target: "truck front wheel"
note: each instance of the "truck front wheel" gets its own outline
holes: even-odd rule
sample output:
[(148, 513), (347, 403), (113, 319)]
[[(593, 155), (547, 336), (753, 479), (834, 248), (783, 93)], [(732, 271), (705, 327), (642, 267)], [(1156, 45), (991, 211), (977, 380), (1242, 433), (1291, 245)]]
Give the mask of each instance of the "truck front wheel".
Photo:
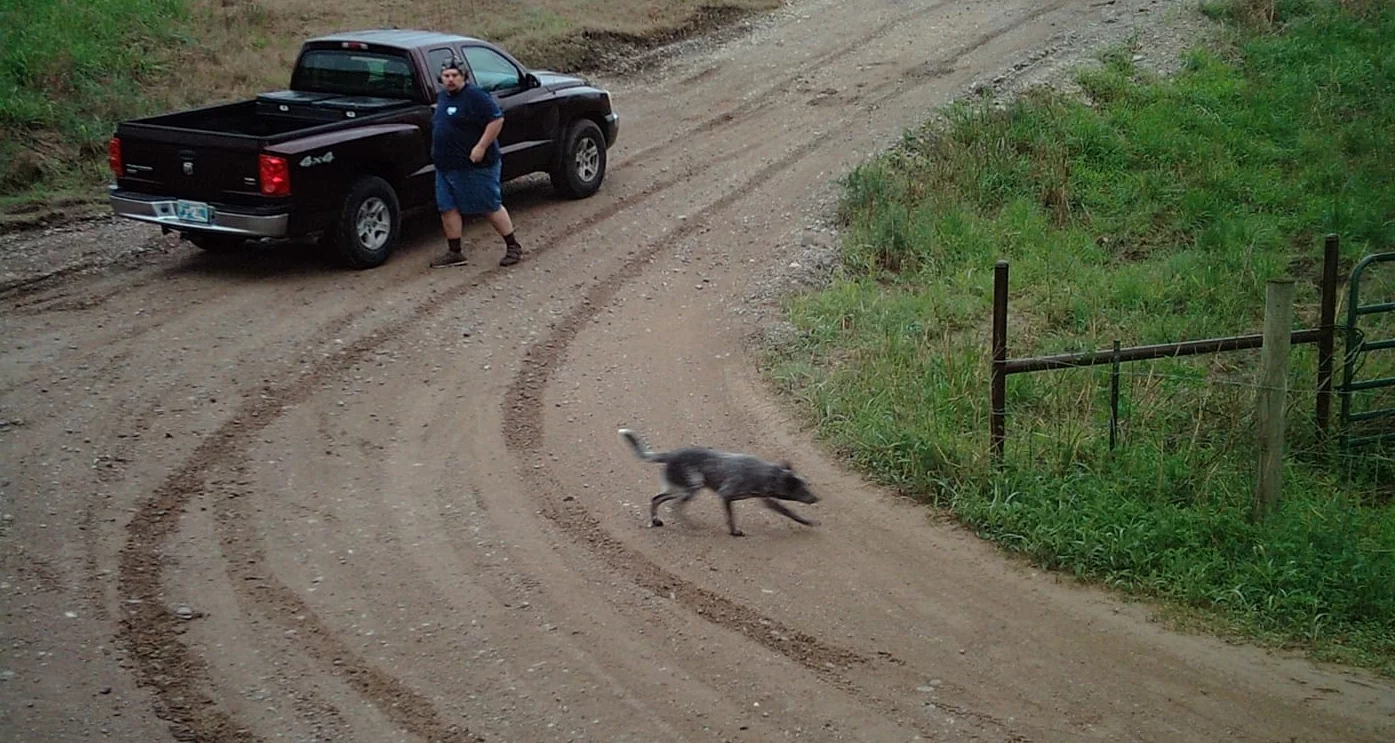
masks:
[(333, 242), (342, 260), (352, 268), (361, 269), (376, 267), (385, 263), (398, 242), (401, 220), (399, 201), (393, 188), (383, 179), (373, 176), (366, 176), (354, 182), (345, 198), (333, 230)]
[(599, 126), (589, 119), (578, 119), (569, 126), (560, 144), (557, 161), (551, 174), (551, 182), (555, 190), (562, 195), (574, 199), (589, 197), (598, 190), (605, 175), (606, 163), (606, 140)]

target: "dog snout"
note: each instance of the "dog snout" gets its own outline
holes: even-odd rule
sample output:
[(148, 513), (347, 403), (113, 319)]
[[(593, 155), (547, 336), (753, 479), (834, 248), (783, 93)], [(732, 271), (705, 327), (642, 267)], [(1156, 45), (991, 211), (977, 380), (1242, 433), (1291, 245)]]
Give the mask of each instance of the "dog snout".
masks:
[(802, 497), (800, 501), (807, 504), (814, 504), (819, 502), (819, 498), (812, 492), (806, 489), (807, 490), (802, 491)]

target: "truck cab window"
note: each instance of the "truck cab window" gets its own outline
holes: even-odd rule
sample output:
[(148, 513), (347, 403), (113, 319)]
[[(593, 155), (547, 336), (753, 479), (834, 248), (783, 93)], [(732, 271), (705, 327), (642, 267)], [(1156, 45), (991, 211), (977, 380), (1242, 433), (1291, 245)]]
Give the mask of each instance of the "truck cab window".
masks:
[(412, 68), (404, 57), (358, 51), (336, 50), (315, 50), (305, 53), (296, 71), (295, 84), (299, 89), (338, 94), (378, 96), (397, 98), (410, 98), (414, 89)]
[(493, 51), (482, 47), (464, 46), (462, 52), (475, 80), (476, 85), (488, 92), (497, 92), (511, 90), (521, 87), (521, 76), (519, 71), (509, 60)]
[(427, 55), (428, 70), (433, 74), (432, 84), (436, 90), (441, 89), (440, 74), (445, 65), (457, 57), (453, 49), (446, 47), (430, 49)]

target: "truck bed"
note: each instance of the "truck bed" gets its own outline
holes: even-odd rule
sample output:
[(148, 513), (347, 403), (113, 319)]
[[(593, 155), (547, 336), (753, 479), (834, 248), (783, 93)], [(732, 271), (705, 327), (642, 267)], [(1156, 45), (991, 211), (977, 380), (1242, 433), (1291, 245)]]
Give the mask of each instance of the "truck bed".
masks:
[(256, 206), (264, 201), (258, 186), (258, 152), (267, 146), (373, 122), (373, 116), (392, 113), (421, 104), (400, 99), (289, 91), (261, 94), (255, 99), (205, 107), (123, 122), (117, 130), (126, 164), (124, 187), (179, 198)]
[(406, 100), (365, 96), (343, 96), (293, 91), (279, 91), (259, 95), (256, 99), (205, 107), (141, 119), (134, 123), (163, 128), (215, 134), (243, 136), (266, 140), (278, 140), (301, 134), (311, 129), (416, 105)]

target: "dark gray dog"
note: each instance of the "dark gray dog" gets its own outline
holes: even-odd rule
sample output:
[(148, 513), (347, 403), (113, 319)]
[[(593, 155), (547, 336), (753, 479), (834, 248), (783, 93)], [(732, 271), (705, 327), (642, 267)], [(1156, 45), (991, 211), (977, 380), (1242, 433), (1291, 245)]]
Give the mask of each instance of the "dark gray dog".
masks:
[(745, 536), (734, 524), (732, 502), (758, 496), (768, 508), (803, 525), (816, 526), (817, 522), (803, 518), (784, 507), (776, 500), (786, 500), (812, 504), (819, 501), (787, 461), (771, 463), (754, 456), (699, 447), (687, 447), (659, 453), (649, 451), (630, 429), (620, 429), (618, 434), (630, 444), (639, 459), (665, 465), (662, 474), (664, 490), (651, 499), (651, 527), (664, 526), (657, 514), (658, 507), (665, 502), (676, 499), (681, 508), (704, 487), (712, 490), (722, 499), (730, 534), (734, 536)]

